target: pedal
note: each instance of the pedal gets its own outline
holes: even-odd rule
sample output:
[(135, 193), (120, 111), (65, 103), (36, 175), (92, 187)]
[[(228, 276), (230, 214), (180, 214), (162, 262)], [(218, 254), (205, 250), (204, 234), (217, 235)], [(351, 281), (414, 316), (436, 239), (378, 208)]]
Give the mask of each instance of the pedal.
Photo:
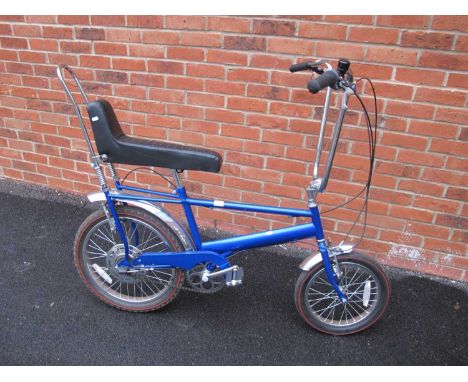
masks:
[(226, 274), (226, 285), (229, 286), (236, 286), (242, 284), (243, 280), (244, 272), (242, 267), (234, 266), (231, 271)]
[(244, 272), (242, 267), (236, 265), (226, 269), (215, 272), (206, 272), (202, 277), (202, 282), (207, 282), (211, 278), (217, 277), (221, 275), (225, 275), (226, 286), (234, 286), (242, 284)]

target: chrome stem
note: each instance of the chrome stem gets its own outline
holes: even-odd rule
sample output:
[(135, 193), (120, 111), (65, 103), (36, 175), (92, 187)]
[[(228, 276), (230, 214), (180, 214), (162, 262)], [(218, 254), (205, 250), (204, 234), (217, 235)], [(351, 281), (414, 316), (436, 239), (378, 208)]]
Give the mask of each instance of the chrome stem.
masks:
[(343, 94), (342, 98), (340, 111), (337, 119), (333, 133), (332, 141), (332, 145), (330, 149), (328, 157), (327, 162), (319, 191), (322, 192), (324, 191), (327, 185), (332, 167), (337, 147), (342, 126), (345, 114), (349, 106), (347, 105), (349, 97), (354, 91), (350, 88), (346, 88)]

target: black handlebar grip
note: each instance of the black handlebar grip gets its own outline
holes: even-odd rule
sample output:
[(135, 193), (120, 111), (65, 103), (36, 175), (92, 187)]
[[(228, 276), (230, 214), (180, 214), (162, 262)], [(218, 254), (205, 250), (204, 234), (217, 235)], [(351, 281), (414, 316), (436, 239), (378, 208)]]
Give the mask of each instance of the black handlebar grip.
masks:
[(310, 62), (301, 62), (303, 63), (299, 63), (291, 65), (290, 70), (291, 74), (292, 73), (300, 71), (308, 70), (310, 67)]
[(334, 87), (338, 81), (339, 79), (339, 74), (334, 70), (329, 70), (325, 72), (322, 75), (315, 79), (309, 81), (307, 85), (308, 89), (311, 93), (315, 94), (321, 90), (328, 86)]

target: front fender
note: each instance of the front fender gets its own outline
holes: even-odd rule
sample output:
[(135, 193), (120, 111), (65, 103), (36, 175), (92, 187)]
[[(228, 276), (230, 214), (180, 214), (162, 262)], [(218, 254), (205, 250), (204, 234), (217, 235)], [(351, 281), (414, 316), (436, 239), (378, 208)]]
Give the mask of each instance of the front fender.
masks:
[[(322, 256), (320, 252), (310, 255), (303, 260), (299, 266), (299, 268), (305, 271), (308, 271), (318, 264), (322, 261)], [(353, 249), (353, 245), (340, 245), (336, 247), (330, 248), (330, 256), (335, 256), (333, 255), (339, 256), (343, 254), (351, 253)]]
[[(179, 239), (184, 247), (185, 251), (189, 251), (195, 249), (194, 243), (190, 235), (186, 231), (162, 206), (158, 205), (146, 201), (124, 200), (121, 201), (131, 206), (134, 206), (138, 208), (141, 208), (160, 219), (172, 229)], [(106, 202), (106, 195), (102, 192), (95, 192), (87, 195), (88, 200), (92, 203), (101, 202)], [(119, 198), (115, 196), (114, 200), (119, 200)]]

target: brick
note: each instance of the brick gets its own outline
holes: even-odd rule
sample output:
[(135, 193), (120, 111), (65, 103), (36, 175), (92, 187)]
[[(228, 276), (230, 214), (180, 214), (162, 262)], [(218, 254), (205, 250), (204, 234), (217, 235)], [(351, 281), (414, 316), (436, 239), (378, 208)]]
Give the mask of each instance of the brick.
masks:
[(430, 147), (430, 151), (434, 152), (450, 154), (463, 157), (468, 151), (468, 142), (452, 141), (447, 141), (446, 139), (442, 139), (434, 138)]
[(258, 37), (251, 37), (237, 36), (225, 35), (223, 41), (223, 45), (225, 49), (239, 50), (256, 51), (266, 51), (266, 39)]
[(108, 57), (92, 55), (80, 55), (79, 60), (80, 58), (80, 66), (83, 67), (89, 67), (100, 68), (105, 69), (110, 68), (110, 60)]
[(236, 69), (228, 69), (227, 76), (227, 80), (232, 81), (243, 81), (247, 82), (266, 83), (268, 80), (268, 73), (267, 71), (252, 69), (234, 68)]
[(438, 86), (442, 85), (445, 77), (445, 73), (446, 72), (420, 69), (400, 68), (397, 68), (396, 76), (396, 80), (409, 83), (420, 84), (434, 85)]
[(163, 47), (159, 46), (152, 46), (144, 45), (132, 44), (128, 46), (129, 50), (129, 56), (134, 57), (138, 57), (159, 58), (163, 58), (165, 54), (165, 51)]
[(344, 57), (353, 60), (364, 60), (364, 47), (359, 44), (340, 43), (330, 42), (322, 42), (318, 41), (316, 48), (316, 56), (321, 57), (342, 58)]
[(188, 93), (187, 96), (187, 103), (191, 104), (192, 105), (199, 105), (217, 107), (224, 107), (224, 97), (219, 95), (202, 93)]
[(289, 98), (289, 89), (280, 87), (264, 85), (249, 84), (247, 88), (247, 95), (252, 97), (256, 97), (265, 99), (280, 100), (287, 101)]
[(142, 42), (141, 32), (138, 30), (124, 29), (120, 29), (106, 28), (106, 40), (112, 42), (125, 42), (138, 43)]
[(260, 20), (253, 20), (252, 32), (258, 34), (271, 35), (278, 36), (276, 35), (294, 36), (296, 28), (296, 23), (291, 21), (275, 20), (262, 19)]
[(262, 169), (249, 167), (244, 167), (242, 170), (241, 176), (243, 179), (248, 178), (246, 179), (260, 180), (266, 182), (270, 182), (279, 183), (281, 178), (281, 172), (266, 169)]
[(468, 16), (464, 15), (465, 16), (447, 16), (437, 15), (433, 17), (432, 27), (435, 29), (450, 30), (457, 31), (468, 32)]
[(89, 25), (90, 23), (90, 16), (82, 15), (65, 15), (63, 16), (58, 16), (58, 22), (59, 24), (80, 25)]
[(463, 107), (465, 103), (466, 92), (450, 90), (429, 89), (425, 88), (418, 88), (414, 99), (416, 101), (433, 103), (434, 104), (442, 104), (446, 105)]
[(314, 42), (310, 41), (305, 41), (301, 39), (275, 38), (268, 41), (267, 51), (272, 52), (291, 54), (308, 55), (312, 55), (314, 47)]
[(234, 52), (225, 51), (219, 50), (213, 50), (209, 49), (207, 55), (207, 62), (213, 62), (228, 65), (241, 65), (245, 66), (247, 63), (248, 57), (246, 53)]
[(166, 80), (166, 84), (167, 88), (177, 89), (181, 89), (199, 91), (203, 90), (203, 80), (195, 78), (185, 77), (178, 77), (168, 76)]
[(412, 66), (416, 65), (417, 61), (417, 51), (409, 50), (393, 47), (381, 47), (373, 46), (368, 48), (366, 56), (366, 60), (377, 62), (389, 63), (396, 64), (400, 64)]
[(464, 35), (458, 35), (456, 41), (455, 50), (457, 51), (468, 52), (468, 36)]
[(96, 74), (96, 78), (98, 81), (116, 83), (128, 83), (128, 77), (126, 73), (119, 72), (113, 71), (97, 71)]
[(458, 134), (458, 126), (442, 123), (438, 123), (430, 121), (411, 120), (408, 130), (409, 133), (423, 135), (429, 137), (434, 137), (449, 138), (454, 139)]
[(449, 157), (447, 160), (446, 168), (449, 169), (453, 170), (457, 170), (465, 172), (468, 172), (468, 159), (464, 159), (453, 157)]
[(12, 29), (10, 25), (8, 24), (0, 24), (0, 35), (11, 35), (12, 33)]
[(105, 31), (104, 29), (92, 28), (79, 28), (75, 29), (75, 35), (77, 39), (92, 40), (104, 40), (105, 38)]
[(452, 44), (454, 40), (454, 34), (440, 33), (427, 32), (415, 31), (405, 31), (402, 32), (400, 44), (401, 46), (422, 48), (437, 49), (442, 49), (447, 50), (451, 49)]
[(429, 67), (440, 69), (440, 68), (444, 68), (444, 70), (455, 70), (468, 71), (468, 54), (453, 54), (441, 52), (431, 51), (422, 51), (419, 60), (419, 65)]
[(395, 101), (388, 101), (386, 110), (384, 111), (388, 114), (399, 116), (410, 117), (425, 119), (431, 119), (434, 114), (435, 108), (433, 105), (428, 105), (411, 103)]
[(424, 210), (407, 207), (392, 205), (390, 211), (390, 216), (392, 216), (409, 220), (430, 223), (433, 221), (434, 213)]
[(380, 28), (364, 27), (353, 27), (350, 28), (348, 40), (353, 41), (369, 43), (392, 44), (396, 44), (398, 40), (400, 33), (399, 29)]
[(398, 134), (386, 132), (381, 136), (381, 143), (384, 145), (402, 147), (424, 151), (428, 144), (428, 139), (420, 137), (415, 137), (407, 135), (402, 134)]
[(446, 197), (448, 198), (458, 200), (465, 202), (468, 200), (468, 191), (463, 188), (449, 187), (447, 188)]
[(447, 82), (447, 86), (453, 87), (456, 88), (461, 88), (468, 89), (468, 74), (450, 73), (449, 78)]
[(98, 42), (94, 43), (94, 51), (96, 54), (113, 55), (117, 55), (126, 56), (127, 54), (127, 46), (123, 44), (114, 43), (102, 42)]
[(91, 23), (96, 26), (98, 25), (101, 26), (125, 26), (126, 24), (125, 16), (123, 15), (98, 15), (94, 16), (91, 16)]
[(215, 47), (219, 48), (222, 44), (222, 35), (218, 33), (196, 32), (181, 32), (181, 45), (197, 46), (210, 47)]
[(372, 24), (373, 22), (373, 16), (369, 15), (328, 15), (324, 17), (326, 21), (343, 23), (356, 24)]
[(180, 36), (178, 32), (170, 31), (162, 31), (156, 30), (158, 31), (142, 31), (142, 42), (147, 44), (151, 44), (172, 45), (180, 43)]
[(183, 29), (206, 30), (206, 17), (200, 16), (166, 16), (166, 28), (173, 29)]
[(244, 126), (223, 124), (221, 126), (221, 136), (229, 136), (238, 138), (247, 139), (258, 141), (260, 138), (260, 130), (257, 128), (252, 128)]
[(444, 156), (436, 154), (422, 153), (417, 151), (401, 149), (398, 155), (397, 160), (405, 163), (416, 164), (433, 167), (443, 167), (445, 160)]
[(242, 83), (235, 83), (229, 81), (213, 80), (206, 80), (206, 91), (212, 93), (230, 94), (239, 95), (244, 95), (246, 86)]
[(250, 54), (250, 59), (249, 66), (254, 67), (268, 68), (269, 69), (273, 68), (281, 70), (288, 70), (294, 61), (290, 58), (281, 57), (268, 54), (256, 53)]
[(228, 100), (227, 107), (230, 109), (249, 111), (260, 112), (266, 112), (267, 107), (267, 103), (264, 101), (251, 98), (235, 97), (229, 97)]
[(204, 114), (203, 109), (199, 107), (175, 104), (168, 104), (167, 107), (167, 114), (169, 115), (173, 115), (185, 117), (188, 117), (196, 119), (202, 119)]
[(199, 77), (215, 78), (224, 79), (225, 75), (223, 67), (216, 65), (194, 64), (186, 64), (186, 75), (190, 76)]
[(436, 211), (443, 211), (449, 213), (456, 213), (459, 208), (459, 203), (450, 200), (444, 199), (440, 199), (426, 196), (422, 195), (416, 195), (413, 205), (416, 207), (429, 210)]
[(24, 25), (18, 24), (20, 25), (13, 25), (13, 33), (15, 36), (32, 37), (41, 37), (42, 35), (41, 27), (36, 25)]
[(315, 39), (326, 40), (345, 40), (347, 31), (347, 25), (340, 25), (324, 23), (311, 23), (305, 22), (299, 24), (298, 36), (303, 37)]
[(27, 39), (23, 38), (15, 38), (3, 37), (0, 41), (1, 45), (2, 48), (11, 49), (27, 49), (28, 46)]
[(164, 17), (162, 16), (133, 15), (129, 15), (127, 18), (127, 25), (140, 28), (150, 28), (154, 29), (163, 28), (164, 24)]
[(67, 39), (72, 39), (73, 35), (73, 28), (69, 27), (44, 26), (43, 25), (42, 31), (43, 37), (46, 38)]
[(184, 60), (193, 61), (204, 61), (205, 53), (203, 49), (198, 48), (176, 47), (167, 47), (167, 58)]
[(247, 124), (251, 126), (258, 126), (263, 128), (284, 129), (287, 127), (288, 121), (287, 119), (282, 117), (263, 114), (247, 114)]
[(430, 18), (429, 16), (419, 16), (413, 15), (409, 16), (403, 15), (397, 16), (377, 16), (377, 25), (397, 27), (412, 28), (425, 28), (429, 26)]
[(141, 71), (145, 71), (146, 69), (146, 64), (144, 60), (133, 59), (119, 58), (113, 58), (112, 61), (112, 67), (113, 69), (122, 70)]
[(242, 19), (235, 17), (208, 17), (207, 25), (207, 29), (210, 30), (233, 32), (245, 33), (249, 32), (250, 28), (250, 19)]
[[(265, 160), (263, 157), (244, 152), (228, 152), (227, 154), (226, 161), (242, 165), (250, 166), (258, 168), (262, 168), (264, 164)], [(226, 180), (228, 179), (230, 178), (226, 178)]]
[(263, 143), (246, 141), (244, 146), (244, 150), (250, 153), (266, 155), (276, 157), (283, 157), (285, 150), (285, 148), (283, 144), (280, 145), (272, 143)]
[(184, 93), (184, 92), (180, 90), (164, 89), (150, 89), (148, 98), (152, 100), (177, 103), (183, 103), (185, 98)]
[(444, 122), (460, 124), (465, 124), (467, 120), (468, 116), (468, 110), (464, 109), (457, 109), (438, 107), (435, 118), (436, 121), (440, 121)]
[[(389, 98), (393, 98), (405, 100), (409, 100), (413, 98), (413, 93), (414, 87), (410, 86), (398, 84), (392, 84), (374, 81), (373, 82), (374, 87), (377, 95), (381, 97)], [(366, 86), (366, 93), (370, 95), (372, 94), (372, 90), (370, 86)]]
[(244, 113), (235, 111), (220, 109), (206, 109), (205, 116), (206, 120), (211, 121), (215, 121), (233, 123), (244, 123)]

